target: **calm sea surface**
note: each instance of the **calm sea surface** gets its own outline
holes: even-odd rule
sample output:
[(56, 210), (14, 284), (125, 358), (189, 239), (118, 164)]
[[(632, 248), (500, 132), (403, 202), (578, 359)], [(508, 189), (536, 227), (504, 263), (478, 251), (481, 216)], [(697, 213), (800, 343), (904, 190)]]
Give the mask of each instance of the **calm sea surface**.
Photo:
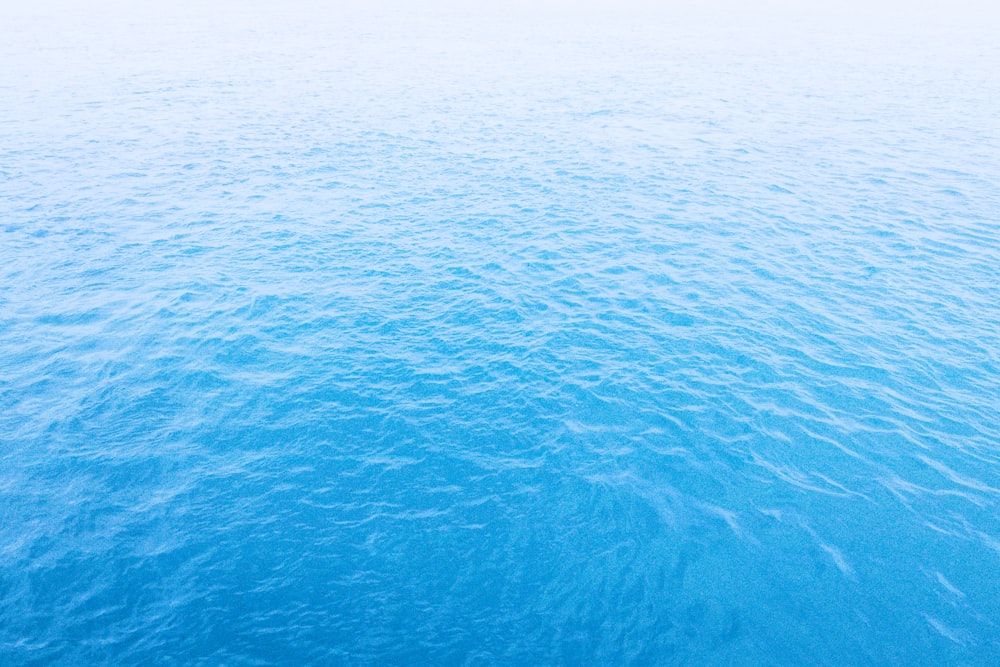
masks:
[(1000, 31), (996, 22), (880, 17), (549, 8), (273, 6), (196, 9), (10, 7), (0, 11), (0, 664), (315, 664), (1000, 665)]

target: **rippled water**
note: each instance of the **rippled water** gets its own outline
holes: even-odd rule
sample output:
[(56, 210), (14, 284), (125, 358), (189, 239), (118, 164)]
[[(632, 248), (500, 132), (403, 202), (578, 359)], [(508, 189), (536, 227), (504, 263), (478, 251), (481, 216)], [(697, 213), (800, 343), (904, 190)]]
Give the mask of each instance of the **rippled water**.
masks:
[(0, 664), (1000, 664), (1000, 141), (1000, 47), (993, 24), (871, 23), (786, 15), (780, 25), (747, 14), (518, 10), (246, 6), (225, 10), (47, 9), (31, 5), (0, 20)]

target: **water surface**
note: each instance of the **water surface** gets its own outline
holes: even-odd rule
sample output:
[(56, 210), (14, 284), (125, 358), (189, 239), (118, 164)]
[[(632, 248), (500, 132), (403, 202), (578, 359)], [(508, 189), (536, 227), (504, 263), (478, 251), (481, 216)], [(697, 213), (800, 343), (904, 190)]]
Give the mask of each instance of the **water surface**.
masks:
[(0, 55), (0, 664), (1000, 664), (1000, 144), (1000, 49), (990, 24), (807, 16), (589, 10), (308, 6), (141, 10), (127, 7), (4, 9)]

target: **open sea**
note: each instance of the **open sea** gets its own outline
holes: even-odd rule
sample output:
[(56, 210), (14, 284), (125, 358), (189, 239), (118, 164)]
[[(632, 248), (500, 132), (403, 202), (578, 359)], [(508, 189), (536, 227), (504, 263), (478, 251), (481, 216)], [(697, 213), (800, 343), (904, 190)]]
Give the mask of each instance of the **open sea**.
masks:
[(761, 7), (444, 3), (54, 3), (0, 4), (0, 665), (1000, 665), (1000, 19), (965, 5), (950, 9)]

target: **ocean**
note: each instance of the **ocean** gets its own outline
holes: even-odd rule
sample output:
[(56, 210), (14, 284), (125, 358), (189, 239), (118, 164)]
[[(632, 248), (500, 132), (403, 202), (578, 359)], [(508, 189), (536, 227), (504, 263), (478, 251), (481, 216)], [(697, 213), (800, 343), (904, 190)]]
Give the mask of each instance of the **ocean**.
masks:
[(0, 13), (0, 665), (1000, 665), (1000, 20), (971, 10), (761, 7), (447, 3), (146, 5), (124, 3), (5, 5)]

